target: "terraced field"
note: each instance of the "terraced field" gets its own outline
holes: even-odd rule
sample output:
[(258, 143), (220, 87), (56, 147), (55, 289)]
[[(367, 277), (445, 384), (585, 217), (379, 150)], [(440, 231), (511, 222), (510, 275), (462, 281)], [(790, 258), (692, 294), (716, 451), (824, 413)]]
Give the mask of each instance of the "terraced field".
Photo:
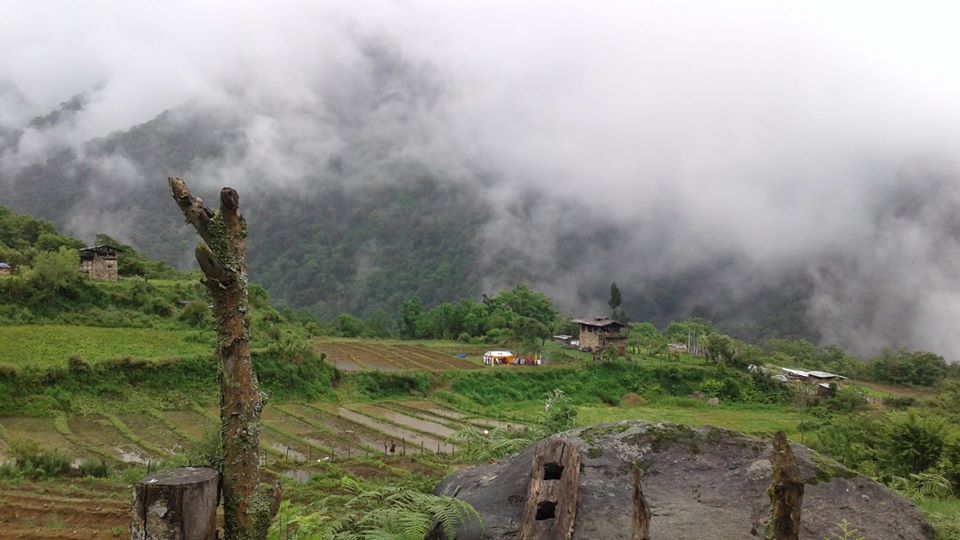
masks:
[[(320, 460), (339, 460), (388, 453), (392, 442), (397, 460), (404, 454), (453, 452), (457, 448), (446, 439), (464, 428), (489, 428), (508, 425), (496, 420), (474, 416), (425, 401), (333, 404), (329, 403), (294, 403), (269, 405), (263, 413), (262, 447), (268, 466), (297, 481), (308, 481), (312, 474), (310, 467)], [(148, 414), (95, 415), (51, 418), (0, 417), (0, 462), (9, 458), (11, 440), (32, 441), (45, 448), (60, 450), (78, 463), (84, 459), (102, 460), (116, 469), (149, 463), (154, 464), (184, 452), (217, 426), (217, 411), (211, 408), (194, 407), (190, 410), (152, 411)], [(0, 483), (0, 538), (101, 539), (128, 536), (130, 489), (117, 483), (90, 479), (72, 479), (61, 483)]]
[[(446, 439), (466, 428), (521, 427), (497, 420), (473, 416), (425, 401), (335, 404), (331, 403), (301, 404), (275, 404), (267, 407), (263, 414), (262, 446), (268, 462), (305, 463), (321, 458), (351, 457), (381, 453), (393, 443), (399, 452), (450, 453), (457, 448)], [(156, 463), (183, 453), (217, 426), (217, 411), (213, 408), (194, 407), (190, 410), (156, 411), (146, 414), (96, 415), (50, 418), (0, 417), (0, 456), (9, 455), (9, 443), (14, 440), (31, 441), (44, 448), (59, 450), (77, 461), (88, 458), (104, 461), (113, 465)]]
[(466, 358), (458, 358), (455, 353), (425, 346), (388, 342), (322, 340), (317, 342), (316, 350), (325, 354), (330, 362), (340, 369), (347, 371), (357, 371), (367, 369), (385, 371), (419, 370), (434, 371), (457, 369), (477, 369), (482, 367), (479, 361), (466, 359), (478, 357), (483, 351), (471, 349), (461, 354)]
[(74, 540), (87, 539), (99, 540), (129, 537), (130, 509), (130, 492), (124, 487), (113, 483), (89, 479), (77, 480), (57, 484), (46, 482), (41, 484), (21, 483), (15, 485), (0, 483), (0, 539), (32, 538)]

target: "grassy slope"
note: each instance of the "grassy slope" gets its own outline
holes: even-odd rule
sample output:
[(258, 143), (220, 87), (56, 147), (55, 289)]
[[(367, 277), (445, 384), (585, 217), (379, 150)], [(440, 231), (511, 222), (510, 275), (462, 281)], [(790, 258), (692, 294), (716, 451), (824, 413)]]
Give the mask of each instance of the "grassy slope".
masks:
[(39, 367), (63, 366), (69, 357), (78, 356), (91, 363), (118, 358), (131, 357), (142, 359), (154, 359), (211, 354), (211, 346), (197, 339), (198, 332), (189, 330), (170, 330), (135, 328), (110, 328), (54, 325), (0, 326), (0, 363), (19, 368), (28, 366)]

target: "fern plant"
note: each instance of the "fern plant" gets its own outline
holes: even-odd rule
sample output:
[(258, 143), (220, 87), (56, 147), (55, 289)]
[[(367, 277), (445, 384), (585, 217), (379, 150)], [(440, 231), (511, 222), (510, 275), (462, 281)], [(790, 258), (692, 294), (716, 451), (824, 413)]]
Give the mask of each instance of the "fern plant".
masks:
[(460, 460), (471, 462), (482, 462), (497, 459), (522, 450), (533, 444), (534, 439), (527, 437), (519, 436), (513, 431), (501, 428), (497, 428), (489, 431), (470, 427), (456, 432), (446, 439), (458, 449)]
[(330, 495), (317, 503), (320, 508), (337, 508), (337, 513), (323, 511), (310, 512), (293, 507), (286, 500), (282, 503), (270, 538), (275, 540), (298, 539), (349, 540), (423, 540), (436, 526), (449, 538), (455, 538), (457, 529), (462, 525), (475, 520), (482, 525), (479, 514), (465, 501), (448, 497), (438, 496), (403, 487), (388, 486), (375, 489), (366, 487), (353, 478), (343, 477), (340, 486), (346, 495)]
[(916, 474), (911, 474), (907, 477), (893, 477), (890, 483), (890, 486), (915, 502), (926, 497), (941, 498), (947, 498), (953, 496), (953, 490), (950, 481), (942, 475), (933, 473), (918, 473)]
[(830, 536), (824, 538), (824, 540), (866, 540), (865, 537), (861, 536), (858, 530), (854, 528), (844, 519), (836, 524), (836, 530), (831, 532)]

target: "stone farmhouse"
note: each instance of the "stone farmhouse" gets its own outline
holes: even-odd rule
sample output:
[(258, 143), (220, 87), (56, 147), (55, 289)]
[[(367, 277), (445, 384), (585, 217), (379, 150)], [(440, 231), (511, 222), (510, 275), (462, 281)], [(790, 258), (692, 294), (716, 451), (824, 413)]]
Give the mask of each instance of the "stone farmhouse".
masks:
[(580, 328), (579, 346), (580, 350), (591, 352), (601, 352), (609, 345), (615, 345), (620, 355), (624, 355), (626, 342), (625, 325), (615, 320), (604, 317), (595, 317), (584, 319), (576, 319), (572, 322), (578, 323)]
[(119, 279), (118, 270), (118, 251), (115, 247), (104, 245), (84, 248), (79, 250), (80, 258), (80, 271), (88, 275), (91, 279), (107, 281), (115, 281)]

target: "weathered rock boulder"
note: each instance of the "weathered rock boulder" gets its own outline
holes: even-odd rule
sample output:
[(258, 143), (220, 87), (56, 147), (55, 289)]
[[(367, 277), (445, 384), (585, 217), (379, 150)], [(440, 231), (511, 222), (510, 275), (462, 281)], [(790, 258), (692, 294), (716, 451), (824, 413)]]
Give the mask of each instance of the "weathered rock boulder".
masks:
[[(582, 458), (573, 537), (583, 539), (631, 539), (635, 478), (639, 476), (647, 505), (651, 511), (650, 536), (653, 540), (713, 539), (717, 540), (763, 538), (771, 507), (767, 492), (772, 477), (771, 442), (716, 428), (694, 429), (673, 424), (634, 421), (580, 428), (556, 436), (576, 446)], [(873, 540), (917, 540), (934, 538), (933, 530), (913, 504), (888, 489), (800, 445), (791, 445), (806, 484), (802, 510), (802, 539), (821, 540), (835, 532), (842, 519), (858, 530), (861, 536)], [(476, 522), (463, 526), (457, 535), (457, 540), (517, 538), (535, 447), (492, 464), (463, 469), (442, 480), (435, 493), (456, 497), (472, 504), (483, 518), (484, 533)]]

